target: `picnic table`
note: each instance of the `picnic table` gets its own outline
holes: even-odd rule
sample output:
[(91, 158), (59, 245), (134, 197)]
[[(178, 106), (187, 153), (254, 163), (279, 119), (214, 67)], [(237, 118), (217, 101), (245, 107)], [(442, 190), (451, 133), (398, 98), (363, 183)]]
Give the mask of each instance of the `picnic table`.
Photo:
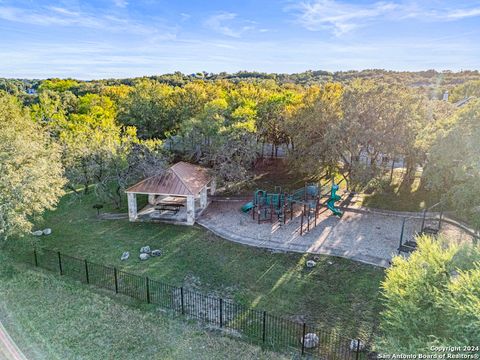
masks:
[(175, 203), (160, 203), (155, 206), (155, 210), (161, 211), (165, 211), (170, 212), (174, 214), (178, 213), (179, 210), (184, 206), (183, 204)]

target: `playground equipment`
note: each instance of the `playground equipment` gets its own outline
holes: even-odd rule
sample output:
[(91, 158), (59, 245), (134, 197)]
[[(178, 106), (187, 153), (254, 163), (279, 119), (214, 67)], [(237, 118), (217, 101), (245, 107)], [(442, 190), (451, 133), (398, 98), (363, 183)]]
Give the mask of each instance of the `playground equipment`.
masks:
[[(271, 193), (260, 189), (255, 191), (253, 201), (247, 203), (242, 206), (241, 210), (246, 213), (252, 210), (252, 218), (260, 223), (277, 221), (286, 225), (287, 220), (293, 220), (294, 210), (301, 206), (300, 233), (303, 236), (305, 225), (307, 233), (311, 226), (315, 227), (317, 224), (317, 217), (320, 206), (320, 199), (322, 196), (319, 184), (305, 184), (305, 186), (296, 190), (291, 193), (283, 192), (281, 187), (275, 187), (275, 191)], [(342, 211), (335, 207), (335, 202), (341, 199), (336, 193), (338, 190), (338, 185), (333, 184), (328, 202), (327, 203), (327, 208), (332, 211), (334, 215), (339, 216), (343, 215)]]
[(338, 216), (342, 216), (343, 212), (339, 209), (335, 207), (335, 202), (340, 200), (341, 198), (340, 196), (335, 193), (338, 191), (339, 187), (337, 184), (333, 184), (331, 190), (331, 194), (330, 198), (327, 202), (327, 208), (332, 211), (334, 215)]
[[(256, 190), (254, 194), (254, 200), (251, 207), (253, 220), (257, 216), (258, 223), (266, 221), (273, 222), (274, 216), (280, 221), (286, 222), (286, 215), (289, 209), (286, 207), (292, 206), (290, 197), (286, 193), (282, 193), (282, 189), (280, 187), (276, 187), (274, 193), (269, 193), (264, 190)], [(248, 203), (241, 208), (247, 207)]]
[[(417, 235), (427, 234), (432, 236), (436, 236), (439, 232), (441, 230), (443, 217), (443, 206), (441, 202), (438, 203), (423, 211), (421, 226), (419, 230), (414, 232), (413, 237), (408, 239), (404, 239), (405, 235), (405, 231), (407, 220), (413, 219), (411, 217), (403, 219), (400, 238), (400, 241), (398, 249), (398, 254), (403, 253), (410, 253), (414, 251), (417, 247), (417, 243), (415, 239)], [(436, 208), (439, 207), (440, 211), (438, 215), (432, 216), (427, 216), (428, 212)]]

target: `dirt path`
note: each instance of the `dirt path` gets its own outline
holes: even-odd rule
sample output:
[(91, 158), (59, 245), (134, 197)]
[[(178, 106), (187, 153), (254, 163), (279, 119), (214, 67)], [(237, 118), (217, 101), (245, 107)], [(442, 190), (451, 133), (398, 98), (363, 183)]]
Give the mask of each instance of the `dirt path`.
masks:
[(6, 331), (2, 323), (0, 321), (0, 359), (5, 360), (27, 360), (27, 359)]

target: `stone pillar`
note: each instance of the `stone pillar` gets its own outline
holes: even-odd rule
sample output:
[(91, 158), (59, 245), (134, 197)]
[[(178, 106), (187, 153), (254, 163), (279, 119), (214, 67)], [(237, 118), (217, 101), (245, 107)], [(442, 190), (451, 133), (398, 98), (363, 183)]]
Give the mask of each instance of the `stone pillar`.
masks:
[(136, 194), (134, 193), (127, 193), (128, 205), (129, 220), (131, 221), (135, 221), (137, 218), (137, 205)]
[(200, 195), (200, 207), (201, 209), (205, 209), (207, 205), (207, 187), (205, 187), (201, 190)]
[(156, 195), (152, 194), (149, 194), (148, 197), (148, 203), (151, 205), (155, 205), (155, 203)]
[(191, 196), (187, 196), (187, 224), (189, 225), (193, 225), (195, 222), (195, 200), (193, 195), (189, 195)]
[(210, 195), (214, 195), (216, 191), (216, 179), (213, 179), (210, 184)]

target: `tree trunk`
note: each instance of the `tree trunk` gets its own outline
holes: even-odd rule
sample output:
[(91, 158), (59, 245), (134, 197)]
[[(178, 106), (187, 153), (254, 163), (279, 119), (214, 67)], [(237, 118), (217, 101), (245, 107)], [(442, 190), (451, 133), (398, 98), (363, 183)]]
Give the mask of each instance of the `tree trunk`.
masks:
[(392, 158), (392, 162), (390, 174), (390, 184), (392, 184), (393, 179), (393, 175), (395, 163), (395, 153)]

